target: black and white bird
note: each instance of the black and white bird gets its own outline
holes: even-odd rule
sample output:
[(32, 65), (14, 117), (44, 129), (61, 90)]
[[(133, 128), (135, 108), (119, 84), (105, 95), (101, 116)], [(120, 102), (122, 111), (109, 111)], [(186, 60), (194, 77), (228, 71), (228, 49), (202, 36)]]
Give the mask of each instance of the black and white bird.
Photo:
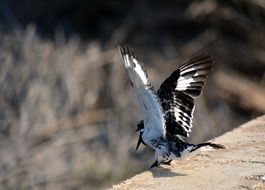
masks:
[(225, 147), (222, 145), (209, 142), (198, 144), (194, 144), (188, 143), (183, 140), (183, 137), (188, 137), (192, 127), (192, 121), (194, 109), (194, 99), (200, 95), (205, 84), (205, 81), (208, 73), (213, 70), (213, 58), (205, 53), (201, 53), (195, 56), (181, 66), (170, 75), (161, 85), (157, 92), (154, 89), (150, 83), (146, 72), (142, 64), (135, 55), (133, 50), (124, 45), (119, 45), (118, 47), (123, 58), (124, 64), (135, 92), (139, 105), (143, 115), (143, 120), (139, 121), (137, 130), (139, 134), (139, 138), (137, 144), (136, 151), (141, 143), (150, 147), (155, 150), (155, 161), (150, 168), (160, 165), (161, 163), (170, 165), (170, 162), (174, 159), (180, 158), (189, 153), (193, 152), (202, 147), (208, 146), (217, 149), (221, 149)]

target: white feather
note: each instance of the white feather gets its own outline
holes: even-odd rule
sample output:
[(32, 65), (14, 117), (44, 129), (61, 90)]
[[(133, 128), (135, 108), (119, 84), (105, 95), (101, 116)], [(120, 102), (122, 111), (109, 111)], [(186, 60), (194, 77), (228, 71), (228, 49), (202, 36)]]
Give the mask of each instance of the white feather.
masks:
[(135, 68), (134, 69), (136, 73), (137, 73), (139, 77), (142, 81), (144, 85), (146, 85), (150, 82), (149, 81), (144, 70), (142, 68), (136, 59), (132, 59), (132, 60), (135, 64)]
[(142, 137), (144, 141), (148, 143), (151, 139), (163, 136), (165, 138), (166, 130), (164, 126), (164, 119), (161, 105), (158, 101), (157, 97), (151, 89), (147, 89), (145, 90), (139, 91), (135, 91), (142, 113), (143, 111), (144, 118), (144, 122), (145, 130)]
[(124, 54), (123, 57), (126, 70), (128, 71), (129, 77), (133, 85), (134, 90), (141, 110), (144, 116), (144, 123), (145, 129), (142, 137), (145, 143), (151, 145), (151, 140), (155, 138), (166, 137), (166, 129), (164, 125), (164, 117), (162, 107), (156, 93), (152, 88), (149, 81), (145, 71), (143, 69), (142, 65), (133, 57), (127, 54)]

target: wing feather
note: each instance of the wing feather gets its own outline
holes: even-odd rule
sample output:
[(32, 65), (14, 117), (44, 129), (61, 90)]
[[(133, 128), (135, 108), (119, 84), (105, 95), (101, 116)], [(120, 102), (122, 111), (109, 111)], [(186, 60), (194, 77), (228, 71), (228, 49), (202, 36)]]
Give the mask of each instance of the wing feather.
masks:
[(163, 108), (165, 113), (166, 127), (167, 134), (175, 136), (182, 135), (180, 136), (188, 137), (192, 127), (192, 122), (193, 114), (195, 107), (193, 98), (198, 97), (201, 93), (205, 84), (205, 81), (208, 73), (213, 70), (213, 62), (212, 57), (204, 53), (202, 53), (195, 56), (181, 66), (168, 77), (162, 84), (159, 89), (157, 93), (160, 99)]
[(163, 115), (163, 109), (161, 105), (160, 100), (157, 95), (150, 83), (146, 72), (142, 64), (135, 55), (133, 50), (129, 49), (126, 45), (118, 45), (119, 48), (124, 61), (124, 64), (127, 71), (136, 95), (140, 108), (144, 116), (144, 122), (145, 130), (143, 135), (152, 138), (158, 138), (162, 136), (165, 137), (166, 135), (165, 123)]

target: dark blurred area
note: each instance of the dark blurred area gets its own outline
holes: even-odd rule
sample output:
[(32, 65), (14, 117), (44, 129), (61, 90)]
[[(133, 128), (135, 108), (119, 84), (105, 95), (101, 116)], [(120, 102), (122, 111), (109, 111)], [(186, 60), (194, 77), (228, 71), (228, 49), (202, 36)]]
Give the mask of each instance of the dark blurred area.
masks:
[(118, 43), (123, 42), (133, 48), (145, 65), (152, 84), (157, 90), (164, 79), (179, 66), (196, 53), (206, 51), (215, 57), (215, 70), (208, 79), (203, 95), (196, 100), (193, 131), (189, 140), (195, 143), (206, 141), (222, 134), (255, 117), (265, 113), (265, 0), (228, 0), (156, 1), (138, 0), (134, 1), (72, 0), (39, 1), (27, 0), (0, 0), (0, 157), (0, 189), (102, 189), (147, 169), (154, 159), (153, 152), (142, 146), (141, 150), (135, 151), (135, 147), (138, 136), (135, 132), (137, 121), (142, 119), (139, 109), (117, 48)]

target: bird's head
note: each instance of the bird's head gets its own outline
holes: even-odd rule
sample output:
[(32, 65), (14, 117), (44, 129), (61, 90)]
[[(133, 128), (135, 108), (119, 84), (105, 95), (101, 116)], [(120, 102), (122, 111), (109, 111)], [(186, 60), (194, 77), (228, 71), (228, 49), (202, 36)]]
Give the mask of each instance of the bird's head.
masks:
[(137, 130), (136, 130), (139, 136), (136, 148), (136, 151), (138, 149), (141, 143), (144, 143), (142, 144), (146, 145), (143, 140), (142, 137), (143, 132), (144, 134), (144, 125), (143, 120), (142, 120), (138, 122), (137, 125)]
[(137, 131), (140, 136), (144, 131), (144, 124), (142, 119), (141, 122), (140, 120), (137, 124), (137, 126), (136, 133)]

